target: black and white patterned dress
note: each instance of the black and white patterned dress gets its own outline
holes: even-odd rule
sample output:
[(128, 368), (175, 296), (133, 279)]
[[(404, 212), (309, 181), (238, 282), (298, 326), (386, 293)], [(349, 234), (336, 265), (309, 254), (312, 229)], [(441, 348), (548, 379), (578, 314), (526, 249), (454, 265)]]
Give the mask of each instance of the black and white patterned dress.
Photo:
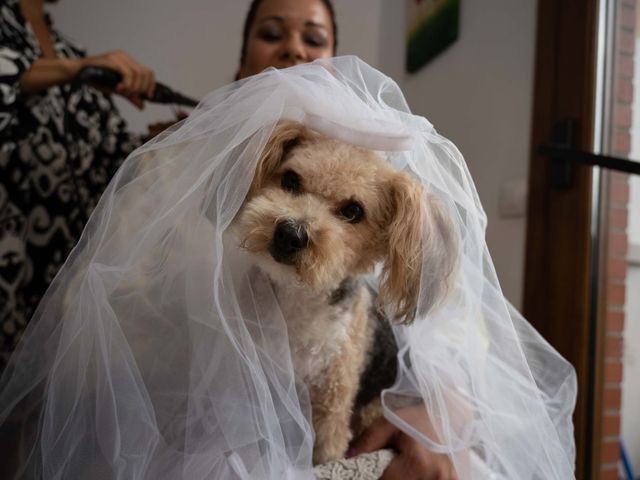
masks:
[[(21, 14), (17, 0), (0, 0), (0, 372), (49, 284), (78, 240), (86, 221), (114, 173), (128, 154), (140, 144), (140, 137), (128, 132), (110, 97), (90, 87), (55, 86), (38, 94), (24, 95), (19, 91), (18, 79), (41, 54), (39, 45), (29, 25)], [(55, 30), (48, 19), (58, 57), (85, 57), (85, 52)]]

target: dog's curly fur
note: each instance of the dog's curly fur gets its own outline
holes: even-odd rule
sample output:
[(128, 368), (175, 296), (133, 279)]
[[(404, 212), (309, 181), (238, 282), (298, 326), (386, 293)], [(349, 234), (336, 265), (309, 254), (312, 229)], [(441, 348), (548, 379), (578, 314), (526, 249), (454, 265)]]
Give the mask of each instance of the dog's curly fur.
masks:
[[(407, 174), (395, 170), (375, 152), (329, 139), (297, 123), (285, 122), (276, 127), (259, 160), (251, 187), (233, 226), (241, 245), (252, 253), (258, 267), (270, 277), (287, 323), (290, 346), (296, 375), (306, 384), (310, 394), (315, 434), (314, 463), (322, 463), (343, 456), (353, 435), (365, 428), (382, 413), (379, 401), (380, 390), (391, 385), (395, 376), (396, 353), (390, 325), (380, 312), (387, 311), (394, 322), (408, 323), (434, 306), (447, 292), (455, 265), (456, 234), (448, 216), (438, 201)], [(371, 273), (377, 263), (383, 264), (378, 296), (365, 286), (363, 275)]]

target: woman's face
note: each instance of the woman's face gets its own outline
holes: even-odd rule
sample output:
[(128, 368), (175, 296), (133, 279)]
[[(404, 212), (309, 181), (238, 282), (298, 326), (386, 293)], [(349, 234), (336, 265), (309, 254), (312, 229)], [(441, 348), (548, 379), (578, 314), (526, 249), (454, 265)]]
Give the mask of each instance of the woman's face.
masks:
[(321, 0), (263, 0), (258, 6), (255, 19), (249, 30), (246, 54), (240, 67), (239, 79), (259, 73), (267, 67), (283, 68), (312, 61), (319, 58), (329, 57), (333, 55), (334, 34), (330, 14)]

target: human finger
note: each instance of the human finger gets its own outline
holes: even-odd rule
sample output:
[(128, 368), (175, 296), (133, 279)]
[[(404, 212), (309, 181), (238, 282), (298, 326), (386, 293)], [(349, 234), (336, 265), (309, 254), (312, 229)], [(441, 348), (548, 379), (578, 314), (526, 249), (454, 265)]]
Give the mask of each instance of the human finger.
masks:
[(145, 104), (143, 99), (142, 99), (140, 95), (136, 94), (129, 93), (124, 95), (122, 95), (134, 105), (138, 108), (142, 110), (143, 109)]
[(387, 480), (397, 478), (405, 480), (419, 479), (438, 480), (457, 480), (457, 476), (455, 471), (455, 467), (448, 455), (430, 451), (419, 442), (412, 437), (404, 433), (400, 433), (395, 437), (395, 441), (393, 445), (397, 452), (397, 454), (394, 459), (386, 469), (382, 479)]
[(153, 95), (155, 88), (155, 76), (152, 70), (137, 61), (132, 57), (128, 55), (127, 59), (136, 76), (136, 85), (135, 83), (136, 92), (149, 98)]
[(348, 456), (353, 456), (365, 453), (369, 453), (381, 449), (390, 443), (399, 431), (394, 425), (384, 418), (380, 418), (365, 430), (351, 445), (348, 452)]

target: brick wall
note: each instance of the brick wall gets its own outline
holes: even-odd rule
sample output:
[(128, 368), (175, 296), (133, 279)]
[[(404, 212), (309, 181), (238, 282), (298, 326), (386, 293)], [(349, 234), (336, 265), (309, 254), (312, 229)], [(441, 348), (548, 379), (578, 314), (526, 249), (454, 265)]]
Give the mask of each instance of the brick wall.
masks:
[[(628, 240), (626, 231), (628, 218), (629, 184), (628, 175), (617, 172), (607, 172), (605, 179), (608, 184), (608, 196), (605, 200), (605, 225), (603, 233), (607, 239), (604, 262), (605, 270), (606, 314), (603, 375), (604, 391), (602, 406), (601, 448), (599, 453), (601, 461), (601, 472), (592, 477), (601, 480), (618, 480), (620, 417), (622, 393), (621, 387), (623, 374), (623, 337), (625, 313)], [(617, 0), (616, 36), (612, 107), (611, 153), (616, 156), (628, 157), (631, 147), (632, 103), (634, 94), (633, 87), (636, 14), (636, 0)]]

